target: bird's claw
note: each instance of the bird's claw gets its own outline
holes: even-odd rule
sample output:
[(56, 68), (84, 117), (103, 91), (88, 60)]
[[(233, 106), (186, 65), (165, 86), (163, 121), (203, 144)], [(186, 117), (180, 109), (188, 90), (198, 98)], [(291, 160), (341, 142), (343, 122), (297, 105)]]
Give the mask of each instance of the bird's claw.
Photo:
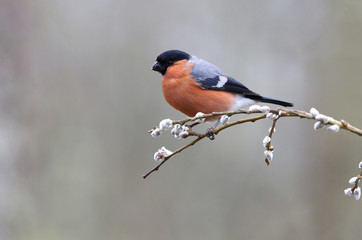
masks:
[(213, 128), (209, 128), (206, 133), (206, 135), (210, 140), (214, 140), (215, 138), (215, 134), (213, 132)]

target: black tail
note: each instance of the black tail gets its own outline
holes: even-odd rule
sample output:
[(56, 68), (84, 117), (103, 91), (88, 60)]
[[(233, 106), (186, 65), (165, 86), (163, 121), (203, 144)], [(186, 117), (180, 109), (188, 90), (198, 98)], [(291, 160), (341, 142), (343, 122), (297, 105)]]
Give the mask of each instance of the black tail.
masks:
[(293, 105), (293, 103), (291, 103), (287, 102), (274, 99), (265, 97), (260, 98), (262, 99), (258, 99), (258, 101), (262, 102), (275, 104), (287, 107), (292, 107)]

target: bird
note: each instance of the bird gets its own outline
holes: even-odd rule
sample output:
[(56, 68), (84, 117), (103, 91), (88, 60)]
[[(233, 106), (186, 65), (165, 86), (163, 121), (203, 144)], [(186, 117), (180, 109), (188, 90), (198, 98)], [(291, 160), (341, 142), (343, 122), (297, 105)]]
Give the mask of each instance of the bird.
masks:
[[(162, 79), (161, 84), (164, 97), (169, 104), (177, 110), (190, 117), (194, 116), (199, 112), (206, 114), (214, 112), (218, 112), (235, 111), (247, 106), (260, 102), (270, 103), (287, 107), (293, 107), (292, 103), (262, 96), (250, 90), (240, 82), (229, 76), (224, 74), (221, 69), (209, 62), (180, 50), (167, 50), (159, 55), (153, 65), (151, 69), (162, 74)], [(215, 125), (207, 131), (207, 135), (210, 139), (214, 139), (212, 132), (220, 122), (217, 121)], [(206, 118), (206, 121), (211, 121), (219, 120), (220, 116)]]

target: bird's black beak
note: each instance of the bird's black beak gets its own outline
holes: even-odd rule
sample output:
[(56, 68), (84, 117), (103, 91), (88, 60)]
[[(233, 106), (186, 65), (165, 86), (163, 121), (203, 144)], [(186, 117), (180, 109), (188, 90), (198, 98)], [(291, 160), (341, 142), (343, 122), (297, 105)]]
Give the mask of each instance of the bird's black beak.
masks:
[(166, 67), (157, 61), (153, 64), (152, 69), (152, 70), (156, 71), (162, 74), (163, 75), (165, 74), (167, 70), (167, 65)]
[(156, 71), (161, 72), (161, 66), (159, 62), (157, 61), (153, 64), (152, 69), (152, 70)]

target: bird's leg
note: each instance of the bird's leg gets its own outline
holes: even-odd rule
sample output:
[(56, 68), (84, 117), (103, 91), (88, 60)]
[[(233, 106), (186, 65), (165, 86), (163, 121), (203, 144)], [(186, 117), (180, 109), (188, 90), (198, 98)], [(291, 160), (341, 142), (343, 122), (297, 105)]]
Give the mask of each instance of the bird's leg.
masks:
[(210, 140), (214, 140), (215, 139), (215, 135), (214, 135), (213, 131), (220, 123), (220, 118), (212, 127), (207, 129), (206, 134), (206, 135)]

